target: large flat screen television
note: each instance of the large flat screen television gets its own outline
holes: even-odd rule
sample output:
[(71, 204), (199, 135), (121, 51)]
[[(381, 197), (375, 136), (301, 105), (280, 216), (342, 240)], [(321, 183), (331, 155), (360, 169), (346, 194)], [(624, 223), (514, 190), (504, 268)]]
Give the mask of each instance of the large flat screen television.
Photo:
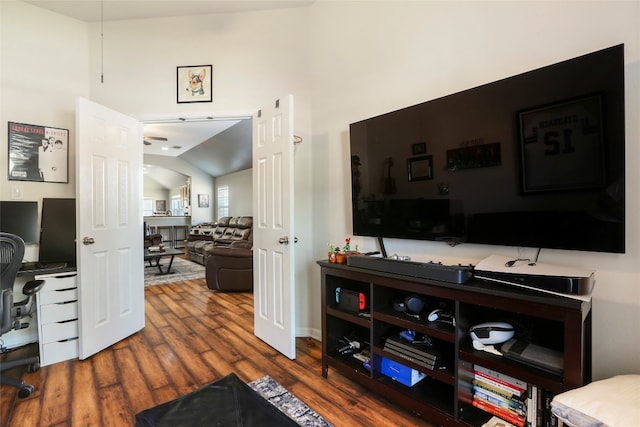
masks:
[(625, 198), (624, 44), (612, 47), (474, 88), (350, 124), (350, 137), (353, 231), (354, 235), (422, 240), (444, 241), (452, 245), (466, 243), (618, 253), (625, 253)]
[(41, 232), (40, 236), (39, 255), (39, 263), (45, 265), (59, 263), (63, 263), (69, 266), (76, 266), (76, 216), (75, 199), (71, 198), (44, 198), (42, 204)]
[(35, 201), (0, 201), (0, 231), (17, 235), (23, 239), (25, 243), (37, 243), (39, 239), (38, 218), (38, 203)]

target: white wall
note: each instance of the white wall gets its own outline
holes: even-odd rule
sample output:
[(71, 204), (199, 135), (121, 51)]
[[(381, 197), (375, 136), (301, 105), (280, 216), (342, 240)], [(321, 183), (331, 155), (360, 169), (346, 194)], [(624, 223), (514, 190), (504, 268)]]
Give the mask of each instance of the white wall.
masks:
[[(0, 199), (11, 200), (16, 190), (22, 195), (20, 200), (38, 201), (40, 211), (43, 197), (60, 198), (75, 197), (76, 178), (75, 173), (75, 108), (76, 96), (89, 97), (89, 74), (87, 24), (56, 16), (47, 11), (17, 1), (1, 1), (0, 9), (0, 136)], [(7, 125), (8, 121), (69, 129), (69, 182), (65, 184), (18, 181), (8, 181), (8, 158)], [(27, 245), (25, 259), (37, 260), (38, 244)]]
[[(212, 194), (213, 199), (217, 199), (217, 188), (225, 185), (229, 186), (230, 191), (229, 196), (229, 216), (253, 216), (253, 202), (252, 179), (252, 169), (248, 169), (216, 178), (215, 190)], [(218, 219), (217, 214), (215, 219)]]
[[(187, 162), (179, 158), (157, 155), (144, 155), (144, 162), (150, 164), (162, 167), (182, 174), (191, 178), (191, 222), (193, 225), (205, 222), (211, 222), (215, 218), (214, 209), (214, 203), (211, 202), (214, 187), (215, 179), (198, 168)], [(209, 208), (202, 208), (198, 207), (197, 194), (209, 194), (210, 200)]]
[[(75, 98), (77, 94), (138, 118), (158, 114), (249, 114), (286, 93), (295, 94), (295, 132), (305, 140), (296, 147), (296, 219), (299, 242), (296, 247), (298, 329), (318, 337), (320, 326), (319, 270), (314, 260), (324, 258), (327, 241), (340, 241), (351, 233), (349, 202), (348, 123), (617, 44), (625, 42), (627, 83), (627, 254), (615, 255), (543, 250), (539, 259), (596, 269), (597, 283), (593, 301), (594, 378), (640, 370), (640, 335), (633, 328), (640, 320), (640, 219), (637, 214), (640, 200), (639, 142), (640, 104), (640, 2), (565, 1), (472, 2), (440, 1), (319, 1), (309, 8), (239, 14), (128, 21), (104, 24), (104, 56), (100, 49), (99, 25), (89, 26), (16, 1), (0, 1), (1, 43), (0, 87), (2, 94), (0, 135), (7, 135), (7, 120), (64, 127), (74, 131)], [(517, 249), (463, 245), (453, 248), (439, 244), (394, 240), (387, 242), (388, 250), (423, 260), (435, 259), (445, 262), (475, 262), (491, 253), (514, 254)], [(214, 103), (175, 104), (175, 66), (212, 64), (214, 72)], [(67, 184), (24, 183), (25, 200), (39, 200), (45, 192), (50, 197), (72, 197), (75, 193), (75, 177)], [(5, 173), (0, 173), (0, 197), (8, 200), (9, 188)], [(0, 165), (6, 169), (6, 139), (0, 140)], [(362, 249), (374, 249), (377, 245), (370, 239), (355, 239)], [(198, 217), (194, 211), (194, 220), (210, 220), (212, 211)], [(100, 67), (104, 69), (104, 83), (100, 83)]]
[[(634, 326), (640, 323), (640, 218), (637, 214), (640, 200), (640, 175), (636, 164), (640, 158), (640, 2), (576, 2), (572, 1), (464, 2), (413, 1), (351, 2), (319, 1), (312, 6), (310, 15), (312, 92), (314, 183), (313, 211), (315, 228), (313, 249), (317, 260), (325, 256), (327, 239), (338, 242), (351, 233), (349, 181), (348, 127), (350, 123), (624, 42), (626, 54), (627, 198), (627, 253), (622, 255), (542, 250), (540, 262), (550, 262), (595, 269), (597, 281), (593, 299), (593, 376), (598, 379), (617, 373), (640, 372), (640, 336)], [(517, 255), (517, 248), (462, 245), (452, 248), (444, 244), (386, 239), (387, 252), (408, 255), (417, 260), (435, 260), (447, 263), (475, 263), (490, 254)], [(362, 249), (375, 250), (378, 244), (372, 239), (359, 238), (354, 240)], [(321, 287), (316, 273), (313, 289)]]

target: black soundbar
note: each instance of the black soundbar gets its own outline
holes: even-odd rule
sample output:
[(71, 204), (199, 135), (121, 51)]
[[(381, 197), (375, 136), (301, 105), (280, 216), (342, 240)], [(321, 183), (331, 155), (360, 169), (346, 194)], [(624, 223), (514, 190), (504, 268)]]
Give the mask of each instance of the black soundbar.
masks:
[(417, 278), (460, 284), (464, 283), (472, 277), (472, 266), (450, 265), (444, 265), (440, 263), (429, 262), (425, 263), (421, 262), (400, 260), (389, 258), (372, 257), (355, 255), (352, 255), (347, 258), (347, 265), (354, 267), (362, 268), (382, 272), (409, 276)]

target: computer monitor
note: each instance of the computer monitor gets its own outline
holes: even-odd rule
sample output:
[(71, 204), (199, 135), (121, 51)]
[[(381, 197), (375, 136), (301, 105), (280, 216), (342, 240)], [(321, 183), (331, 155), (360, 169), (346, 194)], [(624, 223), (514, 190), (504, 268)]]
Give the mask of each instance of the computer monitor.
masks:
[(42, 264), (55, 263), (65, 263), (69, 266), (76, 266), (76, 218), (75, 199), (57, 198), (43, 198), (41, 229), (38, 261)]
[(23, 239), (27, 244), (32, 243), (37, 243), (39, 238), (38, 219), (38, 203), (35, 201), (0, 201), (0, 231), (17, 235)]

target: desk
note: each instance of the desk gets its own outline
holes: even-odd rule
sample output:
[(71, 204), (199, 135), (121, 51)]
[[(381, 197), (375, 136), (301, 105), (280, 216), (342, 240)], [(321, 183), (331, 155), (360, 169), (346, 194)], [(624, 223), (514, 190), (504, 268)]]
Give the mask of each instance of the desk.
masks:
[[(185, 253), (176, 249), (170, 248), (166, 248), (162, 251), (154, 251), (152, 252), (147, 249), (144, 249), (144, 260), (149, 262), (149, 267), (158, 267), (159, 271), (158, 275), (170, 274), (175, 273), (171, 269), (174, 257), (177, 255), (181, 255)], [(162, 264), (160, 264), (160, 259), (163, 257), (170, 257), (170, 261), (168, 265), (166, 270), (162, 270)], [(152, 263), (155, 259), (155, 264)]]

